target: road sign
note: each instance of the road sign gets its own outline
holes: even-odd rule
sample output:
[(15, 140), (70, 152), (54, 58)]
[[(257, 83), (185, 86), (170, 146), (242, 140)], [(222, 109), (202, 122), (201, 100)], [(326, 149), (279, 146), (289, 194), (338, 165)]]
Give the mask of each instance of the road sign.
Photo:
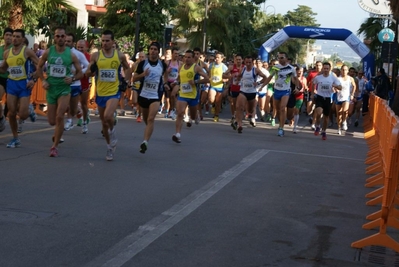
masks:
[(393, 42), (395, 37), (395, 32), (388, 28), (385, 28), (380, 31), (378, 35), (378, 38), (381, 43), (386, 42)]

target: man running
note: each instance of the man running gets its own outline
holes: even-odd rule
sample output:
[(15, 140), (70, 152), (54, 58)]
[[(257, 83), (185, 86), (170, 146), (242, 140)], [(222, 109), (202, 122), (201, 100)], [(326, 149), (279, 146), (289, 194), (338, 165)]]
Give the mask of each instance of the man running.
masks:
[(214, 122), (219, 122), (219, 114), (221, 109), (222, 97), (224, 82), (228, 82), (228, 79), (223, 79), (223, 75), (228, 69), (226, 65), (222, 62), (224, 57), (221, 52), (216, 52), (215, 57), (215, 62), (211, 63), (209, 67), (210, 79), (210, 84), (211, 86), (209, 92), (209, 101), (213, 106), (212, 111), (214, 111)]
[(259, 83), (263, 85), (259, 90), (267, 85), (267, 76), (259, 68), (255, 68), (253, 64), (253, 56), (245, 56), (245, 66), (238, 77), (240, 81), (240, 91), (237, 97), (236, 116), (237, 124), (238, 128), (237, 129), (238, 133), (242, 133), (243, 129), (242, 125), (242, 121), (244, 116), (244, 110), (248, 107), (249, 118), (251, 125), (255, 127), (255, 118), (251, 116), (254, 112), (256, 106), (257, 84), (258, 86), (257, 77), (259, 76), (263, 78)]
[[(337, 132), (340, 136), (342, 133), (341, 129), (347, 131), (348, 128), (346, 119), (347, 119), (350, 103), (352, 101), (354, 101), (354, 95), (357, 90), (355, 82), (352, 77), (348, 75), (349, 71), (347, 64), (341, 67), (341, 75), (338, 79), (342, 87), (342, 89), (337, 92), (336, 109), (337, 122), (338, 126), (338, 130)], [(353, 88), (353, 90), (350, 89)]]
[[(140, 82), (139, 80), (133, 83), (131, 99), (132, 101), (132, 115), (136, 115), (136, 122), (141, 123), (141, 119), (142, 113), (141, 109), (138, 103), (138, 97), (140, 86)], [(133, 78), (135, 73), (140, 62), (145, 61), (146, 57), (145, 53), (141, 51), (137, 53), (136, 57), (136, 61), (132, 66), (131, 71), (133, 74)]]
[(307, 83), (309, 90), (308, 94), (307, 95), (308, 98), (306, 99), (307, 104), (306, 109), (307, 107), (307, 113), (309, 117), (309, 122), (311, 125), (311, 127), (314, 131), (316, 127), (314, 122), (315, 120), (315, 114), (313, 113), (315, 101), (314, 100), (314, 96), (317, 92), (317, 91), (313, 83), (313, 79), (322, 71), (323, 65), (321, 61), (316, 61), (315, 65), (315, 69), (308, 74), (307, 79)]
[(175, 115), (176, 97), (172, 95), (172, 90), (177, 83), (178, 73), (181, 66), (181, 62), (177, 59), (179, 59), (179, 52), (177, 48), (172, 48), (171, 60), (165, 60), (165, 63), (168, 67), (166, 71), (167, 77), (167, 79), (164, 84), (165, 96), (165, 103), (164, 107), (166, 112), (165, 113), (165, 118), (173, 117), (173, 119), (175, 119)]
[[(71, 91), (71, 85), (74, 81), (83, 78), (80, 63), (78, 59), (66, 44), (65, 40), (66, 36), (65, 30), (62, 26), (55, 29), (54, 40), (55, 45), (45, 51), (39, 61), (37, 71), (43, 82), (43, 87), (46, 91), (47, 89), (46, 96), (48, 106), (47, 113), (48, 121), (50, 125), (55, 126), (55, 131), (53, 140), (53, 144), (50, 150), (50, 157), (58, 157), (58, 147), (64, 128), (64, 115), (67, 110), (69, 104)], [(43, 68), (47, 61), (47, 79), (44, 79)], [(71, 73), (72, 65), (75, 67), (75, 73)]]
[[(88, 125), (90, 121), (89, 111), (88, 107), (88, 103), (90, 95), (91, 85), (91, 78), (86, 76), (84, 73), (84, 77), (81, 80), (81, 88), (80, 101), (82, 112), (82, 118), (78, 120), (77, 126), (78, 125), (79, 127), (81, 123), (82, 129), (82, 133), (87, 135), (88, 131)], [(87, 41), (83, 40), (79, 40), (77, 43), (77, 50), (84, 54), (84, 55), (89, 63), (90, 60), (90, 54), (87, 52), (88, 48)]]
[(272, 123), (275, 118), (276, 114), (279, 113), (279, 121), (278, 136), (284, 136), (284, 127), (287, 115), (287, 105), (291, 91), (291, 80), (295, 85), (297, 89), (301, 90), (301, 85), (296, 75), (296, 71), (294, 67), (288, 63), (287, 58), (287, 54), (284, 52), (280, 52), (278, 58), (279, 64), (273, 66), (270, 72), (270, 76), (267, 78), (267, 84), (275, 76), (274, 92), (273, 99), (273, 114)]
[(17, 29), (13, 31), (12, 40), (13, 47), (4, 52), (4, 60), (0, 68), (0, 73), (6, 73), (8, 68), (9, 75), (7, 82), (7, 95), (8, 117), (11, 130), (14, 138), (7, 144), (7, 148), (12, 148), (19, 147), (21, 143), (18, 137), (18, 131), (17, 112), (21, 121), (25, 120), (29, 115), (29, 108), (31, 92), (36, 80), (31, 77), (29, 71), (30, 66), (28, 60), (32, 61), (36, 67), (38, 64), (38, 59), (35, 53), (24, 44), (25, 38), (25, 31), (21, 29)]
[[(185, 54), (185, 63), (179, 70), (180, 86), (180, 90), (179, 95), (177, 101), (177, 111), (176, 130), (176, 134), (172, 135), (172, 140), (177, 143), (181, 143), (181, 132), (183, 119), (187, 105), (189, 109), (190, 118), (186, 125), (190, 128), (192, 124), (192, 120), (196, 120), (197, 125), (199, 122), (196, 117), (200, 91), (198, 84), (201, 84), (209, 82), (209, 78), (203, 68), (194, 62), (195, 58), (194, 52), (191, 50), (187, 50)], [(195, 79), (197, 74), (201, 75), (204, 79)]]
[[(66, 122), (64, 126), (64, 130), (68, 131), (73, 128), (72, 118), (77, 114), (79, 98), (82, 92), (81, 81), (76, 79), (71, 85), (71, 95), (68, 112), (68, 117)], [(74, 55), (77, 57), (81, 65), (83, 74), (84, 72), (85, 74), (89, 63), (83, 53), (74, 48), (75, 42), (75, 36), (71, 33), (67, 33), (65, 41), (65, 45), (69, 47)], [(88, 131), (85, 121), (84, 127), (82, 129), (82, 133), (86, 134)], [(72, 66), (72, 74), (75, 70)]]
[[(320, 125), (321, 116), (323, 113), (322, 138), (324, 140), (326, 140), (326, 129), (328, 124), (330, 111), (331, 107), (331, 95), (335, 92), (334, 88), (337, 90), (341, 90), (342, 88), (341, 84), (337, 77), (331, 72), (331, 64), (327, 62), (323, 63), (322, 73), (316, 76), (313, 80), (313, 84), (317, 86), (317, 92), (314, 96), (314, 99), (316, 107), (315, 111), (316, 121), (316, 125)], [(315, 135), (319, 135), (321, 127), (317, 126), (314, 133)]]
[(121, 65), (125, 71), (125, 80), (123, 86), (127, 86), (130, 82), (131, 74), (128, 63), (124, 54), (112, 46), (115, 44), (113, 31), (105, 30), (101, 36), (102, 49), (92, 54), (89, 67), (86, 72), (86, 76), (91, 76), (97, 73), (96, 99), (96, 103), (98, 107), (100, 117), (102, 124), (102, 132), (107, 144), (106, 160), (112, 162), (117, 142), (116, 132), (114, 124), (114, 116), (121, 97), (119, 75)]
[[(5, 28), (4, 31), (3, 35), (4, 45), (0, 46), (0, 64), (1, 66), (4, 60), (3, 56), (5, 51), (11, 48), (12, 44), (13, 30), (10, 28)], [(3, 73), (1, 74), (0, 75), (0, 102), (1, 102), (6, 91), (7, 83), (8, 73)], [(3, 110), (3, 105), (0, 103), (0, 132), (4, 131), (6, 122), (6, 115), (8, 114), (5, 114), (6, 109)]]
[(159, 42), (152, 42), (149, 46), (149, 55), (147, 59), (139, 63), (133, 77), (133, 82), (140, 81), (140, 86), (138, 100), (140, 106), (143, 114), (143, 119), (146, 125), (144, 133), (144, 139), (140, 146), (140, 153), (145, 153), (148, 148), (148, 141), (150, 140), (154, 127), (154, 122), (160, 106), (160, 102), (163, 94), (163, 81), (167, 80), (166, 70), (168, 66), (159, 58), (160, 46)]

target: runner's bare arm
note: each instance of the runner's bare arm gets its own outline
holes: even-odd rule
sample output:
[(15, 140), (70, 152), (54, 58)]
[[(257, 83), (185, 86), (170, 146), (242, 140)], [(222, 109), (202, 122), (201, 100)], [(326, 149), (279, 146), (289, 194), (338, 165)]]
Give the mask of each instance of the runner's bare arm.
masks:
[(98, 59), (98, 52), (96, 52), (92, 54), (90, 58), (90, 62), (85, 74), (86, 77), (90, 77), (94, 75), (98, 68), (96, 63)]
[(126, 57), (123, 53), (119, 51), (118, 54), (119, 54), (119, 58), (121, 62), (121, 64), (124, 70), (125, 78), (125, 80), (129, 85), (131, 80), (132, 74), (131, 69), (128, 62), (127, 61)]
[(3, 62), (0, 67), (0, 73), (6, 73), (8, 68), (8, 64), (7, 64), (6, 60), (8, 56), (8, 51), (10, 50), (6, 50), (3, 54), (3, 60), (4, 58)]
[(195, 82), (195, 83), (200, 84), (210, 83), (209, 82), (209, 77), (207, 73), (203, 70), (203, 68), (197, 65), (195, 68), (195, 72), (202, 76), (203, 78), (204, 79), (200, 79), (196, 81)]

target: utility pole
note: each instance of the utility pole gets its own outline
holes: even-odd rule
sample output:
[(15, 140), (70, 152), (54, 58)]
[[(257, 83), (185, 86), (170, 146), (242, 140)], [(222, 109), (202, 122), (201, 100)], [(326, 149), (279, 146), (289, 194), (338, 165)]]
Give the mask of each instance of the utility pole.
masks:
[(135, 51), (134, 58), (139, 51), (139, 40), (140, 26), (140, 22), (141, 4), (141, 0), (137, 0), (136, 20), (135, 37)]
[(208, 5), (208, 0), (206, 0), (205, 7), (205, 16), (203, 26), (203, 53), (206, 53), (206, 31), (207, 21)]

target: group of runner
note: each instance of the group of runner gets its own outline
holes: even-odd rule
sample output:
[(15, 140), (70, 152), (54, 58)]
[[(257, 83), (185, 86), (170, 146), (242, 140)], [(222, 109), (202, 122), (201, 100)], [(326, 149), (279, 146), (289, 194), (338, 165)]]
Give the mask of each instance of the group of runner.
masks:
[[(68, 34), (63, 27), (56, 27), (54, 34), (54, 45), (44, 51), (39, 58), (33, 50), (28, 48), (26, 44), (25, 32), (21, 29), (14, 30), (6, 29), (3, 36), (5, 43), (1, 48), (0, 61), (0, 99), (7, 92), (8, 119), (14, 137), (6, 147), (14, 148), (21, 145), (18, 135), (17, 115), (23, 121), (33, 112), (29, 109), (31, 89), (39, 77), (43, 82), (43, 87), (46, 91), (48, 123), (55, 127), (52, 145), (50, 149), (50, 157), (58, 157), (58, 145), (62, 140), (63, 130), (69, 130), (73, 124), (71, 119), (77, 114), (79, 101), (82, 109), (82, 133), (88, 133), (89, 115), (87, 105), (91, 77), (95, 76), (96, 88), (96, 95), (95, 99), (102, 124), (102, 133), (106, 142), (106, 160), (113, 160), (117, 142), (115, 116), (118, 105), (123, 106), (126, 90), (131, 98), (134, 112), (145, 122), (144, 138), (140, 146), (140, 152), (145, 153), (154, 128), (154, 122), (157, 114), (164, 112), (165, 116), (176, 120), (176, 132), (172, 136), (173, 142), (180, 143), (183, 119), (190, 128), (194, 121), (197, 125), (203, 118), (202, 109), (211, 105), (214, 121), (218, 122), (223, 98), (227, 92), (231, 109), (231, 127), (239, 133), (243, 133), (243, 121), (246, 116), (255, 128), (258, 106), (262, 121), (270, 122), (273, 127), (278, 117), (278, 135), (283, 136), (288, 113), (293, 122), (293, 133), (297, 132), (299, 117), (305, 96), (308, 113), (313, 115), (315, 135), (321, 134), (324, 141), (326, 137), (326, 130), (330, 113), (333, 93), (337, 94), (336, 106), (338, 122), (338, 134), (347, 129), (346, 116), (350, 101), (358, 98), (361, 93), (358, 89), (363, 79), (348, 78), (348, 68), (344, 65), (339, 79), (331, 71), (331, 64), (316, 62), (316, 70), (305, 77), (303, 67), (290, 65), (286, 52), (278, 53), (278, 59), (267, 63), (250, 56), (235, 55), (234, 62), (227, 67), (223, 62), (225, 56), (219, 52), (209, 56), (206, 64), (200, 49), (187, 50), (180, 62), (178, 49), (168, 49), (164, 59), (160, 58), (161, 45), (153, 41), (148, 48), (148, 57), (141, 51), (136, 56), (137, 61), (133, 64), (129, 64), (129, 58), (117, 49), (113, 33), (106, 29), (101, 36), (101, 48), (90, 55), (87, 51), (87, 42), (83, 40), (76, 41), (73, 34)], [(5, 129), (5, 114), (0, 104), (0, 132)], [(322, 116), (324, 124), (320, 127)], [(66, 123), (65, 113), (68, 117)]]

